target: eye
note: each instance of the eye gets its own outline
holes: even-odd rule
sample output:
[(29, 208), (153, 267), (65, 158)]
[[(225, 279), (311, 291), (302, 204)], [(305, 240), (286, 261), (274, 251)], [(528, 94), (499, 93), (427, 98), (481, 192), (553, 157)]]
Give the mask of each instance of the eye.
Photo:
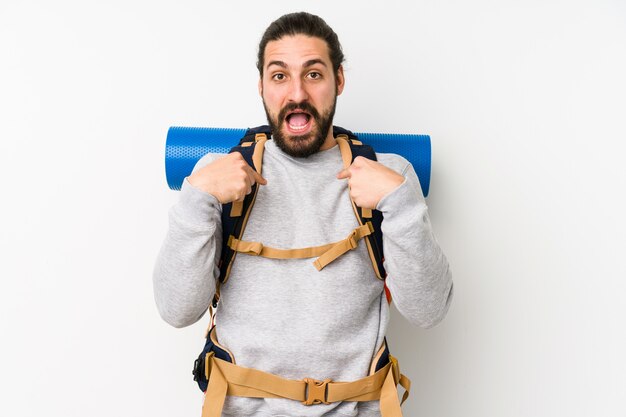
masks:
[(285, 75), (282, 73), (277, 73), (273, 75), (272, 76), (272, 80), (279, 81), (281, 81), (285, 79)]
[(314, 71), (311, 72), (306, 75), (311, 79), (314, 80), (321, 79), (322, 77), (321, 73)]

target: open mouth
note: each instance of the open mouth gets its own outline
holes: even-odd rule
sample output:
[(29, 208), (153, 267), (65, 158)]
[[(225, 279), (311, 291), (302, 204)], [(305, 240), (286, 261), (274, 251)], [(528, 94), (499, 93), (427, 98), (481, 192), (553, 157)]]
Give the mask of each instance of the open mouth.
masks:
[(296, 111), (288, 114), (285, 118), (286, 123), (289, 130), (294, 133), (300, 133), (304, 132), (310, 128), (312, 116), (306, 112), (300, 111)]

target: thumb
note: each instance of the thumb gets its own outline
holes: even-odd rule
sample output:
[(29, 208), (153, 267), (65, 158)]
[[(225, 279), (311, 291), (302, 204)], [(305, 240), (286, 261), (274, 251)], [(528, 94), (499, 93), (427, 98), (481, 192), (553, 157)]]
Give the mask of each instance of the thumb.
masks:
[(349, 169), (342, 169), (337, 175), (337, 179), (346, 179), (350, 178), (350, 173)]

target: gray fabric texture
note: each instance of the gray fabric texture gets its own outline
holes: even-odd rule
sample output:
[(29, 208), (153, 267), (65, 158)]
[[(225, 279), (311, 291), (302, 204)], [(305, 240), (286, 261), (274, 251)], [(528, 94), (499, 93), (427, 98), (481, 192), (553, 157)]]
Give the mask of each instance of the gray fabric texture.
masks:
[[(218, 340), (233, 353), (236, 363), (293, 379), (313, 378), (351, 381), (367, 376), (373, 356), (381, 345), (388, 327), (389, 311), (382, 281), (376, 278), (365, 244), (362, 240), (358, 246), (320, 271), (313, 266), (313, 259), (276, 260), (237, 253), (228, 282), (221, 288), (221, 299), (216, 318)], [(283, 153), (271, 140), (266, 143), (262, 173), (269, 183), (261, 187), (242, 239), (282, 249), (316, 246), (344, 239), (358, 224), (349, 199), (347, 181), (335, 179), (342, 166), (338, 145), (307, 158), (295, 158)], [(376, 208), (384, 214), (383, 223), (386, 281), (397, 310), (414, 325), (427, 328), (436, 324), (445, 316), (452, 298), (452, 278), (448, 263), (432, 232), (428, 211), (415, 171), (408, 161), (395, 154), (377, 154), (378, 161), (403, 175), (406, 180), (381, 200)], [(153, 280), (157, 307), (164, 320), (176, 327), (190, 326), (204, 316), (214, 292), (221, 246), (221, 207), (216, 198), (192, 186), (185, 179), (178, 202), (169, 212), (169, 229), (156, 262)], [(378, 402), (346, 402), (308, 407), (291, 400), (226, 397), (224, 416), (379, 416)], [(202, 167), (221, 155), (208, 154), (199, 161), (195, 169)]]

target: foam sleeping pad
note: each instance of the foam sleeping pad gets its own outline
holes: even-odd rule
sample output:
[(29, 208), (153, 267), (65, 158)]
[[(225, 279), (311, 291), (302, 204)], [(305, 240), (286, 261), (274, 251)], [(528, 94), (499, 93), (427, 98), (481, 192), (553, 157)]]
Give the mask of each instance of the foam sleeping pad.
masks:
[[(182, 127), (174, 126), (169, 129), (167, 134), (165, 164), (167, 181), (170, 188), (174, 190), (180, 190), (183, 181), (192, 171), (197, 161), (207, 153), (228, 153), (230, 149), (238, 144), (240, 139), (244, 136), (247, 129), (199, 127)], [(426, 135), (409, 134), (363, 133), (353, 133), (365, 144), (372, 146), (377, 153), (393, 153), (401, 155), (412, 164), (419, 178), (424, 196), (428, 195), (430, 179), (431, 155), (430, 137)]]

